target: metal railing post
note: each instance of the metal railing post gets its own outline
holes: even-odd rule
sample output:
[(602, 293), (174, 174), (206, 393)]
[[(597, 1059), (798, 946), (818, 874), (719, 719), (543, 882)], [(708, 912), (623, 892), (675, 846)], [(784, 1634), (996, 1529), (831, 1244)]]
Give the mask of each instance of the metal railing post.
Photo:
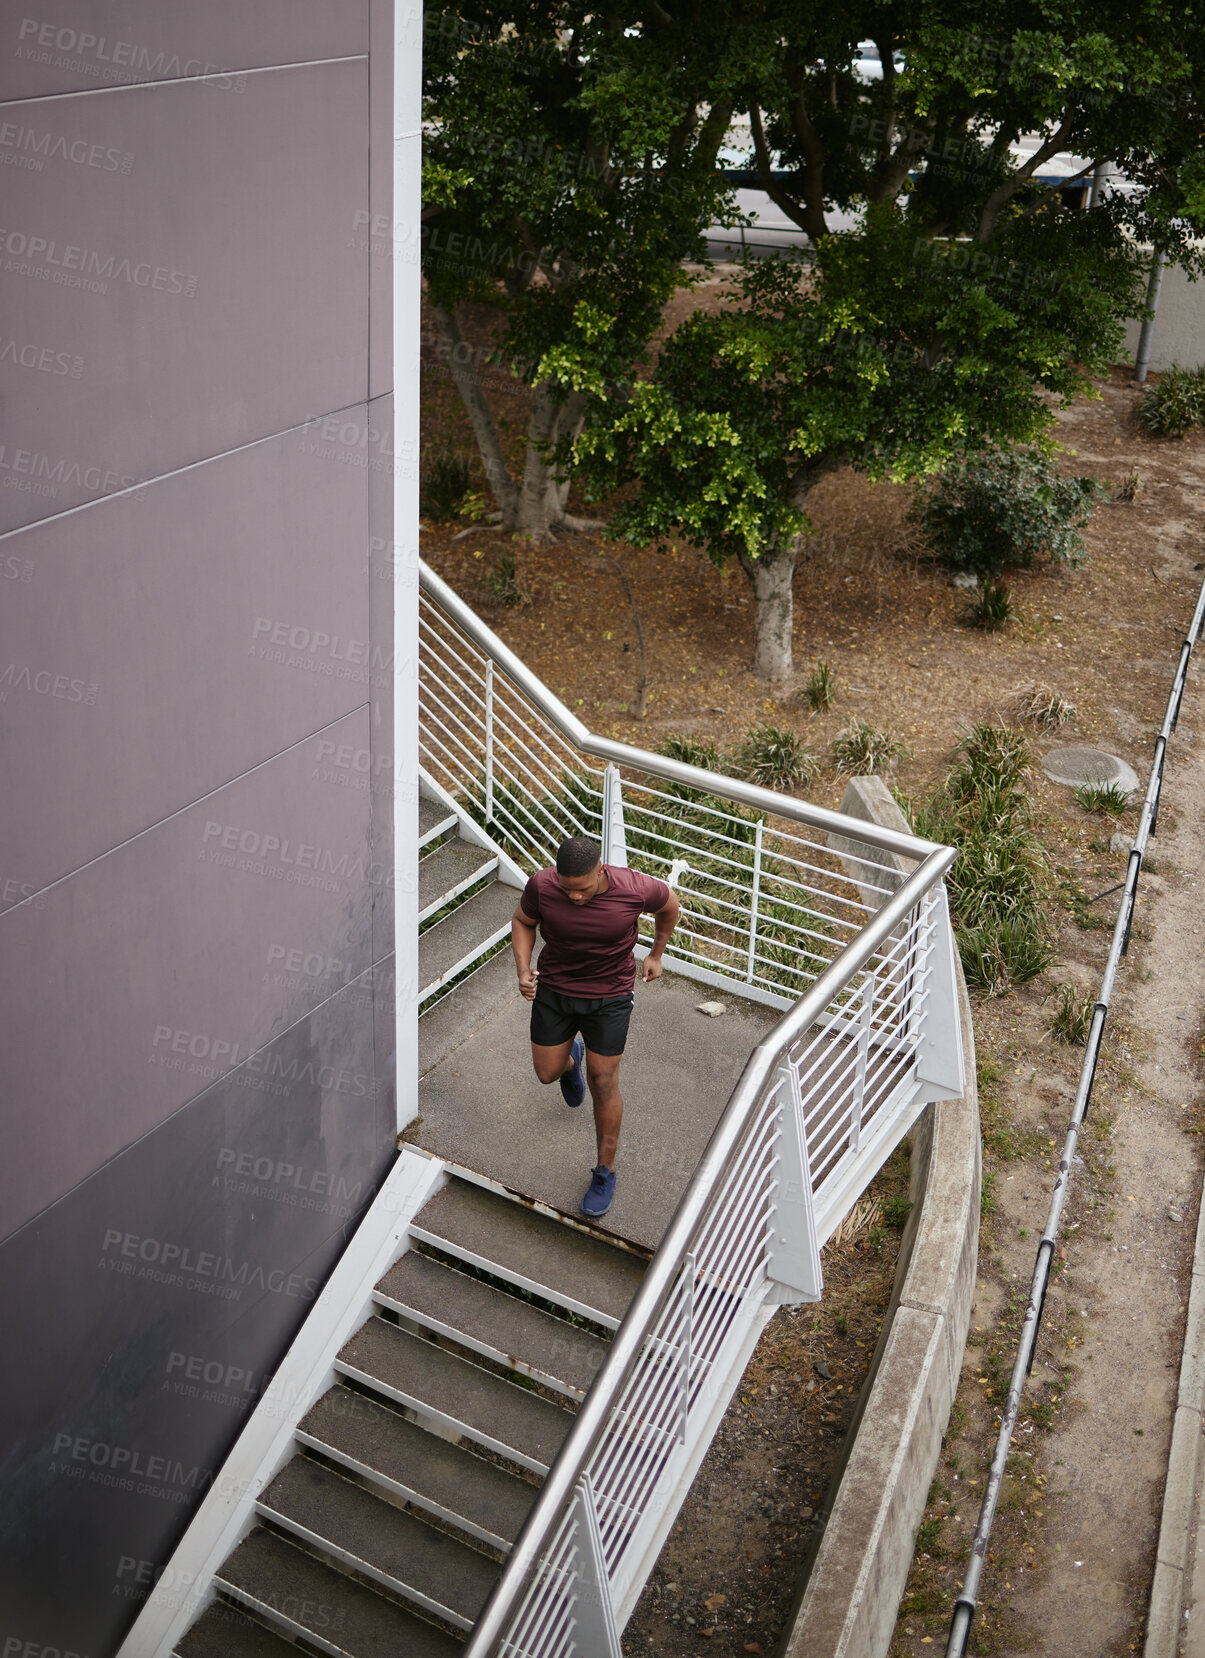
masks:
[(921, 949), (928, 945), (928, 962), (923, 981), (913, 994), (919, 1005), (919, 1033), (916, 1077), (927, 1086), (928, 1099), (959, 1098), (965, 1089), (965, 1069), (954, 955), (956, 949), (944, 885), (938, 884), (926, 896), (921, 906)]
[(680, 1365), (680, 1402), (679, 1437), (681, 1444), (686, 1442), (690, 1395), (695, 1298), (696, 1256), (693, 1251), (684, 1258), (684, 1271), (687, 1276), (688, 1289), (687, 1294), (686, 1321)]
[(862, 1112), (864, 1103), (876, 979), (872, 971), (865, 978), (861, 992), (862, 1008), (859, 1017), (859, 1031), (857, 1039), (858, 1053), (855, 1076), (854, 1098), (852, 1107), (849, 1146), (850, 1151), (856, 1152), (860, 1146)]
[(595, 1499), (589, 1473), (583, 1473), (576, 1486), (574, 1504), (574, 1550), (576, 1569), (572, 1593), (573, 1636), (574, 1650), (584, 1658), (622, 1658)]
[(781, 1126), (773, 1169), (775, 1184), (771, 1205), (767, 1276), (779, 1289), (773, 1299), (780, 1304), (797, 1304), (817, 1301), (821, 1298), (823, 1279), (816, 1224), (802, 1092), (798, 1074), (788, 1058), (779, 1068), (778, 1090), (781, 1104)]
[(605, 768), (603, 784), (602, 833), (602, 862), (622, 867), (627, 867), (626, 839), (621, 776), (617, 765), (611, 763)]
[(494, 815), (494, 765), (493, 761), (494, 739), (494, 665), (492, 660), (487, 660), (485, 674), (485, 709), (484, 732), (485, 772), (485, 814), (487, 823), (492, 823)]
[(764, 827), (765, 819), (759, 819), (756, 825), (749, 941), (746, 974), (746, 982), (753, 982), (757, 936), (759, 913)]

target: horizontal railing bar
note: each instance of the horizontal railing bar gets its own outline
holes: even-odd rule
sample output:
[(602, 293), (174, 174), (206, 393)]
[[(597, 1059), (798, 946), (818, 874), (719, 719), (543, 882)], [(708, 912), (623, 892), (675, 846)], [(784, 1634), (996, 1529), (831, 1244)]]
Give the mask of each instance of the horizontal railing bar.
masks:
[(870, 845), (923, 860), (915, 874), (925, 867), (933, 856), (946, 850), (929, 841), (859, 820), (851, 830), (851, 820), (842, 814), (734, 779), (720, 778), (708, 771), (592, 733), (486, 625), (432, 569), (420, 560), (420, 586), (472, 641), (485, 651), (532, 703), (569, 742), (589, 755), (732, 800), (760, 811), (834, 833), (846, 840), (856, 837)]

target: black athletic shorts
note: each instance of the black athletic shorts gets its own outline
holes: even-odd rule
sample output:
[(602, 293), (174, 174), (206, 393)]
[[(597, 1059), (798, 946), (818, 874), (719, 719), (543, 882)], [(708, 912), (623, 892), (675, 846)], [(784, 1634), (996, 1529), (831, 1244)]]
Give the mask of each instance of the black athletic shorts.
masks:
[(588, 1050), (601, 1056), (617, 1056), (624, 1052), (635, 994), (614, 998), (577, 998), (568, 996), (537, 983), (536, 996), (531, 1006), (530, 1040), (539, 1046), (556, 1046), (569, 1041), (580, 1032)]

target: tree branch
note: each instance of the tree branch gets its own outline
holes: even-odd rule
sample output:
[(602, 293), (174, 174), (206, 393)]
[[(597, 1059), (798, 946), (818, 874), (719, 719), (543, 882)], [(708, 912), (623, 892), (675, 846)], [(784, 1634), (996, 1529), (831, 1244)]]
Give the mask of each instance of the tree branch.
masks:
[[(759, 185), (769, 197), (794, 223), (815, 241), (816, 237), (810, 225), (812, 217), (809, 204), (801, 205), (773, 180), (770, 154), (765, 137), (760, 110), (756, 104), (751, 104), (749, 110), (751, 133), (753, 138)], [(826, 228), (821, 215), (819, 235), (824, 235)]]
[(1054, 135), (1035, 151), (1028, 161), (990, 194), (984, 206), (974, 240), (979, 245), (985, 244), (993, 233), (1000, 213), (1021, 186), (1036, 172), (1037, 168), (1060, 151), (1074, 128), (1076, 117), (1074, 112), (1067, 116)]
[(1070, 184), (1092, 173), (1098, 162), (1094, 159), (1076, 173), (1056, 183), (1044, 187), (1041, 195), (1023, 210), (1023, 216), (1027, 217), (1042, 207), (1051, 195), (1060, 191)]

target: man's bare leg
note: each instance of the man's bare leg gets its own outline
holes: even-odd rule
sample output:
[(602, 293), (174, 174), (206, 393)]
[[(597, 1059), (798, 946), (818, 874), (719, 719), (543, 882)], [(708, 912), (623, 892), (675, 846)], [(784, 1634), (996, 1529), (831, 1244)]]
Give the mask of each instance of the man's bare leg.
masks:
[(550, 1046), (531, 1044), (533, 1066), (540, 1083), (549, 1084), (556, 1081), (572, 1068), (571, 1050), (573, 1040), (561, 1044)]
[(592, 1099), (597, 1141), (598, 1166), (614, 1170), (623, 1112), (623, 1104), (618, 1083), (618, 1077), (621, 1055), (601, 1056), (587, 1049), (587, 1082)]

